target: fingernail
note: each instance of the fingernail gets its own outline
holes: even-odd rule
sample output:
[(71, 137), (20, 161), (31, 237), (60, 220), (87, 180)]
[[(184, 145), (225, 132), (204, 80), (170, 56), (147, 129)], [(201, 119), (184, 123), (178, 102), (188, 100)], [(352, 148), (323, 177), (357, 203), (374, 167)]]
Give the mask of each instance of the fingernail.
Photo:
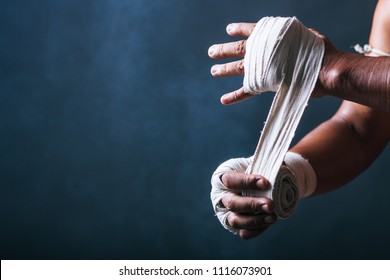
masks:
[(273, 213), (274, 207), (273, 209), (273, 205), (272, 203), (270, 204), (263, 204), (261, 207), (262, 210), (267, 213)]
[(267, 204), (263, 204), (261, 207), (261, 209), (265, 212), (270, 213), (270, 212), (269, 208)]
[(211, 69), (211, 73), (214, 74), (219, 74), (220, 72), (220, 67), (216, 66), (213, 66)]
[(214, 45), (210, 47), (208, 51), (208, 55), (211, 56), (213, 56), (216, 51), (216, 46)]
[(256, 181), (256, 186), (259, 188), (265, 188), (265, 183), (263, 179), (261, 178)]
[(265, 217), (264, 220), (265, 223), (271, 224), (275, 223), (276, 220), (274, 216), (270, 215), (269, 215)]
[(232, 23), (228, 25), (226, 29), (226, 30), (229, 34), (234, 28), (234, 23)]
[(228, 105), (229, 103), (229, 98), (228, 94), (224, 94), (220, 99), (220, 102), (224, 105)]

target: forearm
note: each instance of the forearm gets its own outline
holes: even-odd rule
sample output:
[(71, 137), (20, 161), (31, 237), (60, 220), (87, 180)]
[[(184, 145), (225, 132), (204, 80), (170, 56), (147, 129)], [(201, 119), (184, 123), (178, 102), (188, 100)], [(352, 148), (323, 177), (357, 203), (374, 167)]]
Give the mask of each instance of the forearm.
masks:
[(329, 58), (328, 61), (324, 60), (324, 70), (320, 79), (322, 78), (325, 86), (329, 88), (328, 94), (342, 99), (351, 101), (371, 107), (383, 111), (390, 112), (390, 57), (370, 57), (346, 53), (339, 53)]
[[(341, 52), (334, 48), (330, 41), (325, 38), (325, 43), (326, 49), (323, 64), (319, 79), (319, 88), (325, 94), (331, 95), (375, 108), (383, 111), (390, 112), (390, 57), (367, 57), (350, 53)], [(390, 0), (379, 0), (374, 14), (371, 32), (369, 42), (372, 47), (390, 54)], [(368, 56), (375, 56), (375, 53), (369, 53)]]
[(385, 147), (390, 137), (388, 127), (390, 123), (390, 118), (389, 114), (372, 110), (370, 108), (349, 102), (345, 102), (335, 116), (315, 129), (302, 139), (291, 151), (298, 153), (309, 160), (316, 173), (317, 179), (317, 188), (315, 194), (328, 192), (344, 185), (356, 177), (370, 165), (377, 157)]

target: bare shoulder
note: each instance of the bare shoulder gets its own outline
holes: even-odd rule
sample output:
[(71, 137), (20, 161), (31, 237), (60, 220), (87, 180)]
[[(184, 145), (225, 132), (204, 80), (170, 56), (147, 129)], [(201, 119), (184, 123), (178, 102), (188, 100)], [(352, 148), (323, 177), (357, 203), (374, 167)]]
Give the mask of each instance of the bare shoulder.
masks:
[[(378, 2), (378, 6), (380, 6), (380, 7), (385, 9), (385, 11), (387, 7), (388, 8), (390, 8), (390, 0), (379, 0)], [(390, 13), (390, 11), (387, 9), (387, 12)]]
[(381, 26), (389, 31), (390, 29), (390, 25), (389, 27), (390, 21), (390, 0), (379, 0), (377, 6), (377, 11), (379, 19), (382, 23)]
[(374, 14), (371, 32), (370, 39), (370, 44), (374, 47), (390, 53), (390, 0), (379, 0)]

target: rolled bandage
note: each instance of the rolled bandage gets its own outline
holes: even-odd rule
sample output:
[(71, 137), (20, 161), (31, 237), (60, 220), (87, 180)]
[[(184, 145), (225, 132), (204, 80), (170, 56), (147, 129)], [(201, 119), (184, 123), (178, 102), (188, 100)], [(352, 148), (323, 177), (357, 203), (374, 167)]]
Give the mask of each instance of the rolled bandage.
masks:
[(287, 166), (294, 176), (296, 184), (297, 184), (299, 192), (299, 197), (301, 198), (309, 196), (313, 194), (316, 188), (317, 184), (317, 180), (315, 171), (312, 166), (307, 159), (304, 158), (299, 154), (291, 152), (288, 152), (285, 157), (284, 160), (285, 165)]
[[(274, 202), (275, 211), (283, 218), (282, 213), (291, 213), (296, 207), (298, 199), (304, 197), (311, 195), (314, 191), (316, 186), (316, 175), (310, 163), (299, 154), (288, 152), (285, 157), (284, 161), (285, 165), (282, 165), (276, 178), (275, 185), (280, 187), (278, 187), (264, 191), (262, 196), (278, 201), (277, 205)], [(243, 193), (238, 190), (230, 190), (222, 183), (221, 176), (225, 173), (229, 171), (245, 172), (246, 170), (250, 169), (253, 161), (253, 157), (247, 158), (238, 158), (230, 159), (219, 166), (212, 175), (211, 182), (212, 188), (211, 193), (211, 197), (213, 208), (218, 219), (225, 228), (235, 234), (238, 232), (227, 223), (227, 218), (231, 211), (224, 207), (221, 201), (223, 196), (229, 192)]]
[(278, 217), (282, 218), (286, 218), (290, 217), (295, 210), (299, 200), (299, 186), (296, 181), (294, 175), (288, 167), (281, 166), (278, 173), (276, 177), (272, 188), (268, 195), (270, 199), (272, 199), (274, 203), (274, 210)]
[[(305, 163), (298, 163), (303, 161), (310, 165), (307, 161), (302, 158), (297, 162), (286, 157), (287, 162), (293, 162), (292, 167), (281, 167), (297, 127), (317, 80), (320, 71), (324, 50), (324, 42), (295, 18), (265, 17), (259, 21), (247, 41), (244, 62), (245, 73), (243, 85), (245, 92), (256, 94), (266, 91), (277, 91), (273, 100), (267, 120), (264, 126), (254, 155), (252, 164), (247, 169), (248, 174), (259, 174), (267, 178), (271, 186), (270, 190), (265, 191), (245, 190), (241, 192), (243, 196), (260, 196), (267, 197), (273, 200), (275, 207), (275, 213), (282, 218), (288, 218), (295, 210), (299, 197), (308, 195), (315, 190), (315, 173), (311, 173), (311, 179), (305, 179), (305, 172), (299, 172), (300, 167), (306, 169)], [(224, 214), (217, 214), (227, 229), (232, 230), (226, 223), (226, 218), (229, 213), (225, 210)], [(310, 182), (311, 187), (299, 188), (306, 180)], [(216, 183), (218, 181), (213, 177), (212, 182)], [(215, 206), (213, 210), (221, 210)], [(225, 186), (224, 192), (228, 191)], [(214, 206), (218, 204), (213, 201)], [(310, 166), (309, 170), (314, 171)]]
[[(309, 196), (316, 190), (316, 175), (314, 170), (310, 163), (299, 154), (291, 152), (287, 152), (284, 158), (284, 165), (281, 165), (274, 181), (271, 185), (271, 189), (264, 191), (257, 191), (253, 194), (254, 191), (243, 191), (242, 194), (246, 196), (260, 196), (270, 198), (274, 203), (275, 213), (281, 218), (287, 218), (291, 216), (295, 210), (300, 198)], [(252, 169), (253, 162), (248, 167), (246, 173), (250, 174)]]
[[(297, 183), (291, 170), (280, 170), (282, 163), (290, 145), (296, 129), (315, 85), (318, 77), (324, 52), (324, 42), (295, 18), (265, 17), (258, 22), (246, 45), (246, 54), (244, 60), (245, 75), (244, 80), (244, 91), (255, 94), (270, 90), (277, 91), (255, 152), (252, 166), (247, 172), (251, 174), (260, 174), (269, 180), (272, 190), (272, 197), (270, 197), (274, 202), (276, 214), (282, 218), (288, 218), (294, 212), (298, 199), (297, 193), (298, 189)], [(242, 193), (247, 196), (264, 196), (265, 192), (248, 190)], [(280, 181), (279, 176), (283, 176)]]

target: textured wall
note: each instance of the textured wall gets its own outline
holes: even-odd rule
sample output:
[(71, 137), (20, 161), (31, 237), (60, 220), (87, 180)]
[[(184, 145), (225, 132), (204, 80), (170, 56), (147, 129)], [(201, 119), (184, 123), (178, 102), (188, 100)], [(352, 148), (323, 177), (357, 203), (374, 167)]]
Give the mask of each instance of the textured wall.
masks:
[[(219, 163), (231, 157), (247, 156), (253, 153), (272, 98), (270, 93), (238, 105), (225, 107), (219, 104), (220, 95), (239, 86), (241, 78), (214, 79), (208, 74), (212, 62), (206, 54), (210, 44), (230, 40), (224, 32), (226, 24), (233, 21), (255, 21), (266, 15), (296, 16), (306, 24), (328, 35), (340, 49), (347, 50), (356, 42), (365, 43), (368, 36), (375, 2), (362, 0), (330, 1), (287, 0), (271, 1), (89, 0), (42, 0), (38, 1), (0, 0), (0, 258), (143, 259), (225, 259), (390, 258), (390, 225), (387, 218), (390, 208), (387, 198), (390, 192), (385, 176), (390, 155), (388, 150), (362, 175), (344, 189), (322, 196), (302, 201), (294, 218), (277, 223), (261, 237), (250, 241), (242, 241), (224, 230), (213, 215), (209, 198), (211, 174)], [(294, 141), (334, 113), (340, 102), (332, 97), (311, 101)]]

